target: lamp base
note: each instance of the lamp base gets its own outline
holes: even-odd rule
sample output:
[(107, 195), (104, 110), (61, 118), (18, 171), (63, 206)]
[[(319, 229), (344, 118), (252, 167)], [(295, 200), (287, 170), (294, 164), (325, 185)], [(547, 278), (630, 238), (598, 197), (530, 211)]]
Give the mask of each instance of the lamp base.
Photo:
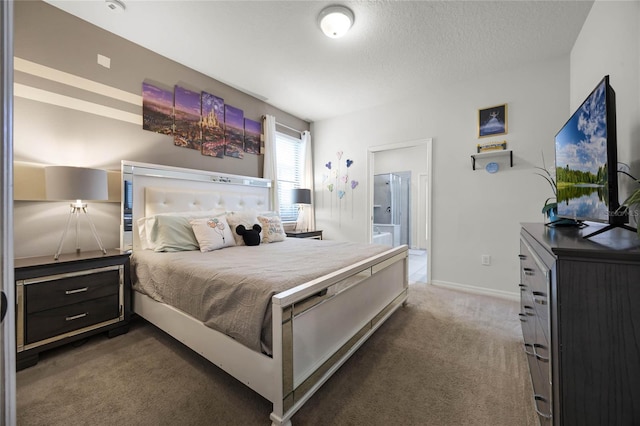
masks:
[(63, 244), (71, 222), (71, 218), (75, 217), (76, 249), (76, 254), (81, 252), (78, 239), (78, 230), (79, 216), (80, 212), (84, 213), (87, 219), (94, 237), (100, 249), (105, 256), (107, 253), (98, 235), (94, 224), (87, 210), (87, 205), (79, 200), (75, 203), (70, 204), (70, 211), (67, 219), (65, 228), (62, 235), (56, 252), (54, 256), (54, 260), (58, 260), (61, 253)]
[(308, 227), (306, 219), (306, 215), (304, 213), (304, 208), (303, 206), (299, 206), (298, 210), (298, 214), (295, 226), (294, 231), (303, 232), (304, 232), (308, 231)]

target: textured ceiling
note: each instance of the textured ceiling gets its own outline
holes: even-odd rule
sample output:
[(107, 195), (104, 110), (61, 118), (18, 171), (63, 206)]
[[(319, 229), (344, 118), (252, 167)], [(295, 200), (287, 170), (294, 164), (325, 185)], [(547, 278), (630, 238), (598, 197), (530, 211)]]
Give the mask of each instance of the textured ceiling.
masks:
[(323, 7), (336, 2), (296, 1), (182, 1), (123, 0), (127, 10), (118, 14), (108, 10), (103, 0), (67, 1), (47, 0), (48, 3), (164, 56), (266, 101), (270, 104), (306, 120), (315, 121), (411, 97), (438, 85), (471, 79), (480, 74), (494, 73), (568, 55), (592, 5), (589, 1), (343, 1), (355, 13), (355, 24), (349, 33), (341, 39), (330, 39), (321, 34), (316, 18)]

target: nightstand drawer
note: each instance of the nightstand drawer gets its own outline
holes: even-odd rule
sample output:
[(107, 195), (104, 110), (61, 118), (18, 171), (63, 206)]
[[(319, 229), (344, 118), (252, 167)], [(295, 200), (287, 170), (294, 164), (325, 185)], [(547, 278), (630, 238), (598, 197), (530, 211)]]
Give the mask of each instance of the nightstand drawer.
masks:
[(29, 344), (66, 333), (71, 331), (118, 318), (120, 314), (119, 309), (119, 294), (112, 295), (75, 304), (38, 312), (31, 314), (27, 317), (26, 324), (25, 343)]
[(25, 280), (23, 281), (26, 297), (25, 309), (28, 314), (78, 303), (111, 295), (117, 295), (119, 291), (120, 279), (120, 270), (119, 266), (115, 266), (65, 274), (55, 275)]

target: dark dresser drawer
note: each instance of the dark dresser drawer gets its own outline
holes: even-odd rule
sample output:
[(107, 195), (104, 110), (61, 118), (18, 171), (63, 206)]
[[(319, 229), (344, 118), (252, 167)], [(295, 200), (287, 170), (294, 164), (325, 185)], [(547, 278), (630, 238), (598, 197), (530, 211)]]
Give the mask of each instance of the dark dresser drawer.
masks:
[(25, 280), (26, 305), (25, 309), (28, 314), (77, 303), (110, 295), (117, 295), (119, 289), (120, 273), (117, 266), (70, 274), (66, 274), (44, 277), (39, 279)]
[(28, 316), (26, 322), (26, 344), (37, 342), (52, 337), (60, 335), (78, 329), (101, 323), (113, 319), (118, 318), (120, 314), (119, 310), (118, 293), (112, 295), (100, 298), (61, 307), (33, 313)]

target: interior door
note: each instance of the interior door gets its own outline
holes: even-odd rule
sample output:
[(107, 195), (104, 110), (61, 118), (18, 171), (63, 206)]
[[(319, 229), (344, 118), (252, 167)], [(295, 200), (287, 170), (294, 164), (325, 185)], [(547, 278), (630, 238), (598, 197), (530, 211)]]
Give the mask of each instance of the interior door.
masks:
[(15, 380), (15, 308), (15, 302), (13, 272), (13, 132), (13, 1), (3, 1), (0, 5), (1, 32), (0, 37), (0, 77), (0, 98), (2, 102), (2, 114), (0, 119), (3, 128), (0, 168), (1, 199), (0, 204), (0, 254), (2, 258), (0, 264), (0, 289), (5, 301), (4, 317), (0, 326), (0, 396), (0, 413), (3, 424), (8, 425), (16, 425)]

